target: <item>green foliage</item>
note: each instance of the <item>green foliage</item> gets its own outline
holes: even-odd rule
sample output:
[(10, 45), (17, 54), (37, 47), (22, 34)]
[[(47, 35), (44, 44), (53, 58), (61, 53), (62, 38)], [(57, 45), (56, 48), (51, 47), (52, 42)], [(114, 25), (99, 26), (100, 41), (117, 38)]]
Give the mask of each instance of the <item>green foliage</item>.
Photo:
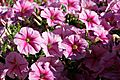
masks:
[[(6, 37), (8, 39), (2, 39), (2, 43), (3, 41), (1, 48), (1, 52), (5, 54), (7, 51), (12, 51), (10, 52), (14, 51), (14, 48), (12, 42), (13, 44), (13, 41), (15, 34), (19, 31), (21, 26), (20, 25), (18, 22), (17, 26), (13, 25), (7, 26), (6, 29), (7, 30)], [(12, 44), (12, 45), (11, 46), (11, 44)]]
[(14, 0), (6, 0), (6, 1), (9, 5), (13, 5), (14, 4)]
[(29, 63), (29, 67), (39, 59), (40, 57), (45, 55), (45, 54), (41, 49), (40, 52), (34, 55), (30, 54), (26, 56), (25, 57)]
[(4, 41), (3, 45), (1, 47), (2, 53), (6, 53), (8, 42), (9, 41)]
[(118, 34), (116, 35), (120, 36), (120, 30), (118, 29), (114, 29), (116, 30), (112, 30), (111, 29), (110, 34)]
[(62, 6), (63, 12), (66, 12), (66, 8), (63, 4)]
[(18, 22), (17, 26), (13, 25), (8, 26), (7, 29), (9, 33), (8, 35), (9, 39), (13, 39), (16, 33), (19, 32), (19, 31), (21, 27), (19, 23)]
[(71, 25), (72, 25), (81, 29), (85, 28), (85, 24), (79, 20), (78, 19), (78, 18), (71, 14), (67, 14), (66, 17), (66, 22), (70, 24)]

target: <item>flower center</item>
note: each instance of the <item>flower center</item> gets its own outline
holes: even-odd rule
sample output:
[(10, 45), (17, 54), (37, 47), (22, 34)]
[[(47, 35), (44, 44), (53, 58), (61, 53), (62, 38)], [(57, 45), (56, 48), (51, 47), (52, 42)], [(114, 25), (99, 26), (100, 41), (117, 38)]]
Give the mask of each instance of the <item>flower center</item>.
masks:
[(28, 42), (29, 44), (30, 41), (29, 37), (28, 39), (27, 37), (26, 42)]
[(52, 45), (49, 43), (47, 46), (49, 49), (52, 48)]
[(51, 20), (54, 20), (54, 16), (51, 16)]
[(45, 74), (40, 74), (40, 79), (43, 79), (45, 76)]
[(23, 13), (25, 13), (25, 8), (22, 8), (21, 13), (25, 14)]
[(72, 47), (74, 50), (78, 48), (78, 46), (77, 45), (73, 45), (73, 47)]
[(68, 7), (72, 6), (70, 5), (72, 4), (68, 3)]
[(85, 21), (90, 22), (94, 19), (90, 18), (89, 18)]

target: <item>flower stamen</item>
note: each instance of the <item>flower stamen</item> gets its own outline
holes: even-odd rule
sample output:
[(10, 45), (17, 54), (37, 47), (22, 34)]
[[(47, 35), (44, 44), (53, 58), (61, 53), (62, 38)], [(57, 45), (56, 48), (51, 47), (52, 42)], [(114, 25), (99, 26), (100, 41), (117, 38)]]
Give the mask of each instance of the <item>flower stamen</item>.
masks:
[(73, 45), (73, 48), (74, 50), (78, 48), (78, 46), (77, 45)]
[(30, 41), (29, 37), (28, 39), (27, 37), (26, 42), (28, 42), (29, 44)]

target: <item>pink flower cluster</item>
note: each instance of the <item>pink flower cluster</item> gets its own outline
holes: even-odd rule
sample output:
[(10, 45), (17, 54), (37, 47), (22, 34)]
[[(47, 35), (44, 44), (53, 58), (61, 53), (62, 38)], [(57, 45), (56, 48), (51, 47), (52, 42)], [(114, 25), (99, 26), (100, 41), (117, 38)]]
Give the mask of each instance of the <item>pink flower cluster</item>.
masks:
[(120, 80), (120, 68), (119, 70), (120, 64), (120, 0), (2, 0), (0, 3), (0, 80)]

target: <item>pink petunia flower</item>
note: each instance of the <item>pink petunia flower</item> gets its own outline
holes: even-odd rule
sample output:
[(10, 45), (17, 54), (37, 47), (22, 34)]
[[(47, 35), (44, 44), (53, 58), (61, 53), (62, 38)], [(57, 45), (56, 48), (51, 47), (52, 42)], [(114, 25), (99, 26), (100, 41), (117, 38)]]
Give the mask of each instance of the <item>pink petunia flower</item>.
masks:
[[(51, 7), (57, 8), (61, 9), (61, 3), (57, 1), (53, 2), (48, 6)], [(50, 3), (50, 2), (49, 1), (49, 3)]]
[(49, 62), (50, 64), (50, 69), (53, 73), (55, 77), (55, 80), (62, 80), (60, 79), (64, 80), (62, 78), (66, 77), (65, 76), (63, 73), (64, 69), (64, 65), (62, 63), (58, 58), (59, 57), (54, 57), (50, 56), (48, 57), (40, 57), (37, 61), (37, 62), (41, 62), (44, 63)]
[(80, 10), (80, 6), (79, 2), (81, 1), (78, 0), (60, 0), (61, 4), (63, 4), (66, 8), (67, 12), (77, 11)]
[(58, 24), (62, 24), (65, 19), (64, 16), (65, 16), (62, 12), (62, 11), (57, 8), (49, 7), (50, 8), (46, 8), (42, 11), (41, 12), (41, 17), (48, 19), (47, 20), (48, 25), (50, 26), (54, 26)]
[(46, 56), (61, 56), (62, 55), (59, 49), (59, 42), (61, 42), (61, 37), (58, 35), (56, 35), (51, 32), (43, 32), (42, 35), (43, 41), (42, 39), (41, 47), (42, 47), (44, 52)]
[(66, 36), (69, 36), (73, 34), (78, 34), (82, 36), (83, 36), (83, 35), (85, 32), (85, 30), (74, 27), (76, 26), (70, 25), (64, 24), (66, 25), (59, 26), (55, 26), (58, 28), (54, 28), (56, 29), (52, 32), (55, 34), (60, 35), (63, 40)]
[(26, 17), (30, 16), (31, 14), (34, 10), (34, 6), (32, 2), (31, 0), (31, 2), (27, 0), (19, 0), (15, 2), (17, 3), (13, 5), (13, 9), (16, 14), (21, 17), (25, 16)]
[(91, 8), (95, 7), (96, 3), (91, 0), (82, 0), (81, 3), (81, 7), (87, 9), (93, 9)]
[(62, 48), (66, 50), (62, 53), (64, 54), (66, 58), (76, 59), (80, 59), (84, 57), (85, 57), (86, 53), (85, 54), (86, 50), (85, 50), (88, 46), (88, 44), (86, 40), (80, 37), (80, 35), (72, 35), (67, 37), (62, 41), (62, 45), (63, 47)]
[(120, 13), (120, 1), (116, 2), (116, 3), (112, 8), (113, 11), (116, 12)]
[(91, 30), (95, 28), (96, 26), (100, 24), (99, 16), (98, 16), (96, 12), (87, 10), (83, 9), (85, 10), (81, 10), (83, 11), (79, 14), (79, 19), (83, 22), (85, 23), (86, 27), (86, 29)]
[(0, 15), (5, 14), (9, 9), (9, 7), (5, 6), (0, 6)]
[(54, 78), (53, 74), (50, 69), (49, 66), (50, 65), (49, 62), (44, 63), (38, 62), (37, 62), (33, 64), (32, 63), (31, 70), (29, 73), (29, 80), (54, 80)]
[[(91, 54), (87, 54), (85, 60), (84, 59), (85, 66), (89, 68), (91, 70), (97, 72), (102, 71), (103, 68), (105, 64), (103, 66), (103, 62), (104, 64), (105, 62), (108, 58), (107, 57), (105, 61), (105, 58), (103, 61), (102, 58), (104, 57), (108, 50), (100, 45), (93, 45), (89, 48), (91, 49)], [(101, 66), (101, 64), (102, 64), (102, 65)]]
[(63, 40), (66, 36), (67, 36), (71, 35), (75, 32), (71, 31), (72, 26), (73, 27), (75, 26), (69, 25), (63, 25), (61, 26), (57, 26), (57, 28), (52, 32), (55, 34), (60, 35)]
[(20, 32), (18, 32), (15, 36), (14, 42), (17, 46), (18, 51), (23, 54), (27, 55), (30, 54), (34, 54), (39, 52), (41, 48), (40, 45), (41, 37), (38, 31), (31, 29), (33, 28), (26, 27), (22, 27), (24, 28), (21, 28)]
[(108, 35), (108, 31), (104, 29), (104, 26), (103, 28), (100, 24), (96, 29), (95, 27), (94, 34), (95, 35), (96, 35), (98, 39), (104, 43), (108, 43), (109, 40), (107, 36)]
[(34, 2), (34, 0), (33, 0), (29, 0), (27, 1)]
[[(117, 58), (117, 55), (116, 58), (111, 58), (111, 61), (109, 61), (109, 60), (107, 61), (111, 63), (112, 60), (112, 64), (112, 65), (108, 67), (108, 66), (105, 67), (103, 71), (99, 74), (99, 76), (110, 80), (120, 80), (120, 68), (119, 70), (120, 62), (120, 58)], [(111, 54), (113, 54), (112, 52)], [(110, 53), (109, 52), (109, 54), (110, 54)]]
[(57, 1), (55, 0), (47, 0), (47, 4), (49, 5)]
[(0, 25), (5, 25), (3, 26), (8, 25), (9, 27), (12, 23), (13, 22), (12, 19), (14, 17), (14, 13), (12, 9), (10, 7), (6, 6), (0, 6)]
[(8, 76), (12, 78), (18, 77), (18, 78), (23, 80), (24, 79), (27, 77), (28, 71), (28, 63), (25, 58), (23, 58), (20, 54), (15, 52), (11, 52), (11, 54), (10, 52), (8, 56), (7, 54), (6, 61), (6, 66), (8, 70), (7, 73)]

